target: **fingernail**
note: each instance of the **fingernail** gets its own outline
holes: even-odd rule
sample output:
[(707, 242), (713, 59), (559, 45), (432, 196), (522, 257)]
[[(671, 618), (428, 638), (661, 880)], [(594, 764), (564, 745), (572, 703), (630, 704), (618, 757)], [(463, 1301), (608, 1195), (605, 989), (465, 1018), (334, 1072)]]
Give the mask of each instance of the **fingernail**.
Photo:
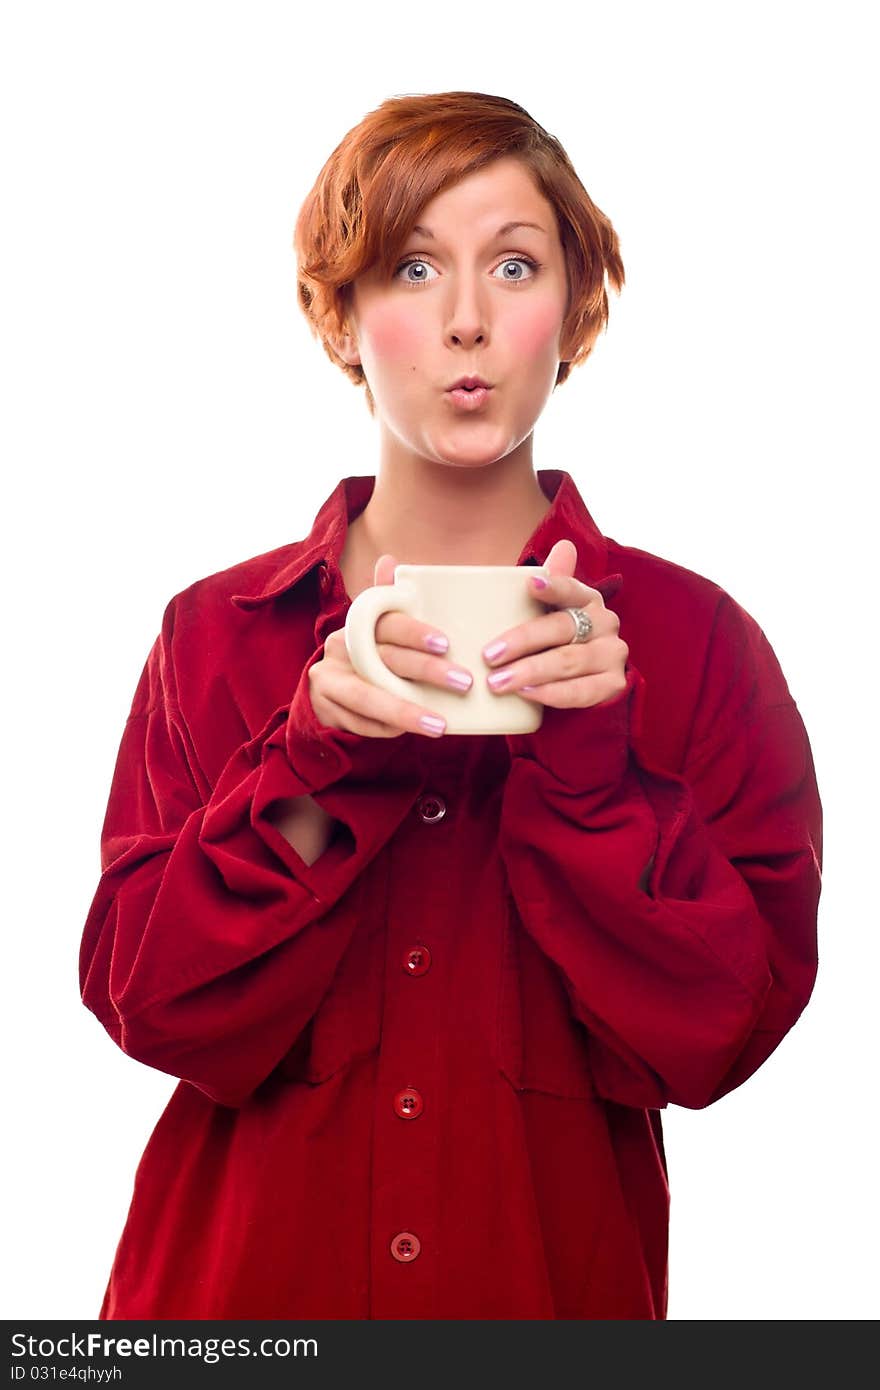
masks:
[(432, 651), (438, 653), (445, 653), (448, 649), (448, 640), (444, 635), (437, 633), (432, 633), (425, 638), (426, 646)]
[(507, 645), (505, 641), (497, 641), (486, 646), (483, 650), (483, 655), (486, 660), (491, 662), (499, 658), (505, 652)]
[(446, 674), (446, 679), (449, 684), (455, 688), (461, 690), (469, 690), (472, 684), (472, 676), (467, 671), (455, 669), (449, 669)]
[(424, 715), (419, 718), (419, 723), (425, 730), (425, 731), (433, 736), (439, 736), (444, 733), (446, 726), (446, 721), (441, 718), (428, 715)]
[(494, 673), (488, 677), (488, 683), (494, 690), (498, 690), (508, 683), (513, 677), (513, 671), (504, 671)]
[(544, 588), (548, 587), (548, 581), (542, 576), (536, 575), (531, 577), (531, 581), (536, 588)]

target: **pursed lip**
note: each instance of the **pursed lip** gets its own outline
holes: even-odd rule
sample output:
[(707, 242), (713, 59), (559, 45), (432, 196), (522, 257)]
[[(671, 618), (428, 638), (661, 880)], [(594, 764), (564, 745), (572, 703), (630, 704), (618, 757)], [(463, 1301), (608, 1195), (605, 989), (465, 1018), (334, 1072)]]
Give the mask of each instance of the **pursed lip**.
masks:
[(492, 389), (491, 384), (481, 377), (474, 375), (472, 376), (462, 376), (446, 389), (450, 391), (460, 388), (473, 389), (480, 387), (487, 389)]

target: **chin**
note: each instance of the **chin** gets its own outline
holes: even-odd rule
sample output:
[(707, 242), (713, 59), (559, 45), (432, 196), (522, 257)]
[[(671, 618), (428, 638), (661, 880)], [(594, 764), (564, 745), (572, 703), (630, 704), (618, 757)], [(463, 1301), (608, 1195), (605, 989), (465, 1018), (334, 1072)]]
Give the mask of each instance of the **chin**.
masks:
[(475, 430), (470, 438), (464, 435), (457, 438), (434, 439), (427, 441), (428, 455), (438, 462), (460, 467), (476, 468), (490, 465), (505, 457), (516, 446), (516, 439), (509, 435), (502, 436), (497, 429), (486, 428), (477, 439)]
[(498, 462), (508, 454), (510, 449), (503, 449), (499, 451), (483, 452), (478, 455), (465, 456), (451, 452), (446, 454), (438, 453), (433, 455), (433, 461), (442, 466), (474, 471), (489, 467)]

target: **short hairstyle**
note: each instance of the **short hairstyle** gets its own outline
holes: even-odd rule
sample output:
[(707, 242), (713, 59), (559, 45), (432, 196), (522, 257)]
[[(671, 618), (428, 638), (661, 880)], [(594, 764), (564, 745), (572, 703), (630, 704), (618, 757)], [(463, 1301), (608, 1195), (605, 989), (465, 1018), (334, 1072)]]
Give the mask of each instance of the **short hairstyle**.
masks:
[(357, 383), (365, 383), (368, 408), (374, 414), (374, 402), (362, 366), (344, 363), (329, 340), (344, 333), (355, 279), (373, 267), (390, 276), (404, 244), (423, 207), (437, 194), (500, 157), (517, 156), (531, 173), (541, 193), (555, 209), (568, 276), (568, 298), (561, 340), (567, 357), (559, 364), (556, 385), (564, 381), (572, 368), (585, 360), (609, 318), (605, 276), (619, 294), (625, 281), (618, 240), (610, 221), (590, 199), (560, 142), (535, 121), (523, 107), (503, 97), (467, 91), (389, 97), (345, 135), (326, 162), (298, 214), (294, 235), (299, 305), (329, 358)]

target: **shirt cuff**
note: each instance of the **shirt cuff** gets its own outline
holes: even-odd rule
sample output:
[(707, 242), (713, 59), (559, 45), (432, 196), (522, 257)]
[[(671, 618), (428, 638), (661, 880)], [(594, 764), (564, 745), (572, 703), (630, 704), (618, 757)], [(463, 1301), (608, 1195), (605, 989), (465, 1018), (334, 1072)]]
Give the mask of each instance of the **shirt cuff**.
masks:
[(284, 743), (289, 763), (296, 773), (305, 792), (311, 794), (322, 791), (343, 778), (358, 782), (372, 781), (382, 776), (393, 762), (396, 769), (411, 765), (413, 770), (422, 771), (421, 736), (408, 732), (392, 737), (371, 737), (324, 725), (318, 720), (312, 704), (309, 685), (309, 669), (324, 657), (322, 648), (315, 652), (303, 670), (292, 701), (284, 732)]
[(506, 735), (511, 758), (526, 758), (538, 763), (561, 783), (581, 791), (616, 784), (624, 777), (628, 766), (630, 738), (640, 732), (645, 681), (636, 668), (628, 664), (625, 671), (626, 685), (623, 691), (596, 705), (576, 708), (558, 708), (545, 705), (541, 727), (530, 734)]
[[(391, 836), (422, 788), (426, 776), (420, 736), (409, 732), (388, 738), (365, 736), (321, 724), (315, 715), (310, 696), (308, 671), (324, 655), (319, 649), (304, 667), (290, 706), (277, 709), (262, 741), (259, 770), (251, 804), (250, 824), (276, 856), (280, 857), (298, 880), (320, 900), (331, 900), (355, 870), (363, 866)], [(349, 843), (336, 835), (312, 866), (306, 864), (265, 815), (272, 802), (310, 795), (328, 814), (348, 827), (355, 845), (354, 856)]]

